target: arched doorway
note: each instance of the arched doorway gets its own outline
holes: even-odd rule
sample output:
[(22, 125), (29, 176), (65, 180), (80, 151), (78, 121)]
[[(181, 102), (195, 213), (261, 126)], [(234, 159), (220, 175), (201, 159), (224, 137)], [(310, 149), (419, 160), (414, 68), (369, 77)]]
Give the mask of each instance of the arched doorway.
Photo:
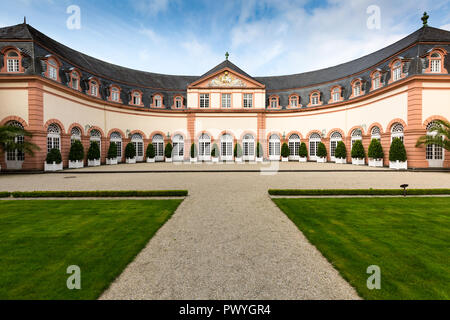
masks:
[(317, 152), (318, 146), (321, 141), (321, 137), (318, 133), (314, 133), (310, 135), (309, 140), (309, 150), (310, 160), (316, 160), (317, 158)]
[[(438, 145), (434, 144), (429, 144), (431, 145), (426, 145), (426, 159), (428, 162), (429, 167), (443, 167), (444, 161), (444, 151), (442, 147)], [(438, 133), (433, 130), (441, 125), (435, 122), (430, 122), (427, 126), (427, 136), (433, 137), (437, 136), (435, 135)]]
[(135, 148), (136, 152), (136, 161), (139, 162), (143, 161), (144, 157), (144, 144), (142, 135), (138, 133), (136, 133), (132, 135), (131, 140)]
[(155, 134), (152, 139), (152, 143), (154, 147), (155, 153), (155, 161), (164, 161), (164, 139), (162, 135), (158, 134)]
[(208, 134), (204, 133), (199, 137), (199, 152), (198, 156), (200, 161), (209, 161), (211, 158), (211, 138)]
[(184, 157), (184, 141), (183, 136), (182, 136), (178, 134), (173, 137), (173, 148), (172, 157), (173, 161), (183, 161)]
[(243, 160), (246, 161), (254, 161), (255, 157), (255, 140), (252, 134), (246, 134), (243, 138)]
[(299, 159), (299, 151), (301, 142), (300, 138), (298, 134), (293, 134), (289, 137), (288, 141), (289, 151), (290, 151), (289, 156), (289, 160), (294, 160), (298, 161)]
[(231, 135), (229, 134), (225, 134), (221, 136), (221, 160), (224, 161), (232, 161), (233, 159), (233, 139)]
[(278, 135), (274, 134), (272, 134), (269, 139), (269, 160), (280, 160), (280, 139)]

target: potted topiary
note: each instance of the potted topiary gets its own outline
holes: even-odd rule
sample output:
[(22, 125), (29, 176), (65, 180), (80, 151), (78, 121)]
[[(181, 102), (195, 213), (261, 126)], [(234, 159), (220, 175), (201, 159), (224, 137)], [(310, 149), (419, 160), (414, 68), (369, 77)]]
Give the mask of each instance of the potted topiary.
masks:
[(69, 156), (69, 168), (83, 168), (84, 166), (84, 161), (83, 163), (84, 155), (84, 149), (82, 144), (80, 140), (75, 140), (72, 144), (70, 149)]
[(198, 153), (197, 152), (197, 148), (195, 143), (193, 143), (191, 144), (190, 155), (190, 162), (192, 163), (196, 163), (197, 161), (197, 157)]
[(219, 161), (218, 152), (218, 148), (217, 144), (214, 144), (212, 149), (211, 152), (212, 162), (214, 163), (218, 163)]
[(403, 142), (400, 138), (394, 138), (391, 144), (391, 146), (389, 152), (389, 167), (393, 169), (407, 169), (407, 157), (405, 148)]
[(365, 165), (365, 151), (361, 140), (357, 140), (353, 142), (352, 151), (351, 149), (352, 164), (357, 165)]
[(155, 161), (155, 157), (156, 153), (155, 152), (154, 145), (151, 143), (149, 143), (148, 148), (147, 146), (146, 153), (147, 163), (154, 163)]
[(111, 142), (109, 146), (108, 151), (106, 162), (107, 165), (116, 165), (118, 164), (117, 155), (117, 145), (115, 142)]
[(340, 164), (346, 164), (347, 151), (344, 142), (340, 141), (337, 144), (335, 151), (335, 163)]
[(172, 162), (172, 152), (173, 148), (171, 143), (169, 141), (166, 146), (164, 151), (165, 157), (165, 162)]
[(44, 164), (44, 170), (47, 171), (54, 171), (63, 170), (63, 164), (61, 154), (59, 149), (54, 148), (49, 151), (46, 157), (46, 160)]
[(126, 164), (135, 164), (136, 162), (136, 150), (133, 143), (129, 142), (126, 146), (125, 149)]
[(319, 163), (326, 163), (327, 161), (326, 156), (327, 158), (327, 151), (325, 146), (321, 141), (318, 145), (317, 149), (316, 160)]
[(239, 143), (236, 143), (234, 148), (234, 152), (235, 162), (240, 163), (242, 163), (242, 149)]
[(299, 149), (299, 162), (307, 162), (307, 148), (306, 143), (302, 142)]
[(288, 162), (290, 152), (289, 147), (287, 143), (283, 143), (281, 148), (281, 152), (282, 162)]
[(369, 165), (371, 167), (383, 167), (383, 162), (384, 154), (381, 143), (378, 139), (372, 139), (368, 149)]
[(88, 165), (89, 167), (94, 166), (100, 166), (100, 149), (98, 144), (96, 141), (92, 141), (90, 146), (88, 150), (88, 156), (87, 154), (88, 160)]
[(260, 142), (257, 142), (256, 153), (256, 162), (263, 162), (263, 150), (261, 145)]

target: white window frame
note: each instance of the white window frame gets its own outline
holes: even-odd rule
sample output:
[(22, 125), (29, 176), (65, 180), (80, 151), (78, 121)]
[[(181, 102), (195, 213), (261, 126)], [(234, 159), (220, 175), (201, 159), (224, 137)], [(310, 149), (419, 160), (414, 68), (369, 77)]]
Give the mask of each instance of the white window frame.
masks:
[(311, 105), (314, 106), (318, 105), (319, 103), (319, 94), (317, 93), (313, 93), (311, 96)]
[[(10, 73), (16, 73), (20, 72), (20, 58), (19, 54), (15, 51), (9, 51), (7, 54), (7, 72)], [(13, 56), (10, 54), (12, 53), (16, 54)]]
[(60, 127), (56, 124), (53, 123), (48, 126), (47, 133), (47, 152), (50, 152), (51, 149), (57, 149), (61, 151), (61, 131)]
[(281, 141), (280, 137), (276, 134), (272, 134), (269, 138), (269, 160), (277, 161), (280, 160), (281, 148)]
[(221, 136), (220, 143), (221, 147), (220, 148), (221, 156), (221, 160), (224, 161), (233, 161), (234, 145), (233, 137), (229, 134), (225, 134)]
[(289, 153), (289, 160), (295, 160), (293, 161), (299, 160), (300, 156), (299, 153), (301, 142), (300, 136), (297, 134), (291, 134), (289, 137), (288, 141)]
[(120, 133), (118, 132), (112, 132), (110, 136), (110, 142), (112, 142), (116, 143), (117, 149), (117, 161), (119, 164), (122, 160), (122, 137)]
[[(5, 152), (5, 157), (6, 167), (9, 169), (19, 170), (22, 169), (22, 165), (25, 159), (25, 153), (16, 149), (8, 151)], [(16, 121), (11, 121), (6, 125), (17, 127), (23, 129), (24, 129), (23, 125), (20, 123)], [(25, 136), (16, 136), (14, 139), (15, 144), (19, 144), (24, 143)]]
[(155, 134), (152, 139), (152, 143), (154, 147), (155, 153), (155, 161), (164, 161), (164, 146), (165, 148), (164, 140), (163, 136), (159, 134)]
[(209, 108), (210, 106), (210, 98), (209, 93), (202, 93), (204, 94), (200, 94), (199, 101), (199, 107), (202, 108)]
[(154, 100), (154, 106), (158, 108), (162, 107), (162, 99), (161, 95), (155, 95)]
[(172, 141), (173, 145), (172, 156), (172, 160), (175, 161), (183, 161), (184, 157), (184, 139), (182, 135), (178, 134), (177, 134), (173, 137)]
[(71, 130), (71, 144), (72, 144), (76, 141), (80, 141), (81, 143), (81, 129), (77, 127), (73, 127)]
[(144, 141), (142, 135), (138, 133), (136, 133), (132, 135), (131, 140), (135, 148), (136, 152), (136, 161), (139, 162), (143, 161), (144, 159)]
[(133, 105), (140, 105), (141, 103), (141, 94), (138, 92), (134, 92), (133, 95)]
[(199, 150), (198, 157), (200, 161), (210, 161), (211, 157), (211, 138), (208, 134), (204, 133), (199, 137), (199, 143), (198, 141), (199, 146)]
[(111, 100), (114, 102), (119, 102), (120, 90), (115, 87), (114, 86), (111, 90)]
[(381, 131), (379, 127), (375, 126), (374, 126), (371, 131), (371, 140), (374, 139), (378, 139), (376, 140), (381, 141)]
[(339, 132), (335, 131), (331, 134), (330, 139), (330, 157), (331, 161), (335, 161), (335, 152), (337, 145), (338, 142), (343, 140), (343, 138), (341, 134)]
[(393, 66), (392, 77), (394, 82), (400, 80), (401, 78), (401, 70), (402, 66), (401, 62), (397, 61)]
[(250, 134), (245, 134), (242, 141), (243, 147), (243, 160), (246, 161), (254, 161), (255, 159), (255, 140), (254, 136)]
[(48, 62), (48, 75), (50, 79), (57, 81), (58, 77), (57, 76), (57, 71), (58, 67), (56, 62), (52, 59), (49, 59)]
[(310, 160), (316, 160), (317, 158), (317, 152), (318, 146), (321, 142), (321, 136), (317, 133), (312, 133), (309, 138), (309, 152)]
[(100, 152), (101, 154), (102, 146), (101, 139), (101, 135), (100, 131), (96, 130), (97, 129), (92, 129), (90, 132), (90, 143), (94, 142), (98, 142), (97, 143), (99, 147)]
[[(445, 150), (440, 146), (435, 144), (429, 144), (431, 145), (426, 145), (426, 160), (428, 161), (429, 167), (436, 167), (440, 168), (444, 167), (445, 154)], [(434, 127), (440, 125), (435, 122), (430, 122), (427, 126), (427, 136), (435, 137), (437, 133), (433, 131)]]
[(332, 92), (333, 100), (333, 102), (339, 102), (341, 97), (340, 89), (338, 88), (334, 88)]
[(362, 131), (360, 129), (356, 129), (352, 131), (351, 136), (351, 148), (353, 148), (353, 146), (354, 142), (358, 140), (362, 141)]
[(231, 93), (223, 93), (221, 96), (221, 107), (224, 108), (231, 108)]
[(98, 95), (98, 86), (97, 81), (93, 80), (90, 83), (90, 89), (91, 89), (90, 91), (91, 95), (97, 97)]
[(182, 102), (182, 98), (180, 97), (175, 97), (175, 108), (178, 109), (182, 108), (183, 107)]
[(402, 124), (400, 123), (396, 123), (392, 125), (391, 130), (391, 142), (392, 142), (394, 138), (400, 138), (404, 143), (404, 128)]

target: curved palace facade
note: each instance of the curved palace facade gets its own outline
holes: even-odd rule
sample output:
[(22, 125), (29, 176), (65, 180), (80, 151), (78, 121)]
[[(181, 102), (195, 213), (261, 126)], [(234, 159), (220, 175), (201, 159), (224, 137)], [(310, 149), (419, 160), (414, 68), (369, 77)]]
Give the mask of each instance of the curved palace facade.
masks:
[(262, 143), (265, 159), (279, 160), (281, 143), (288, 142), (291, 153), (290, 160), (297, 160), (300, 142), (306, 142), (310, 161), (315, 159), (318, 143), (323, 142), (327, 148), (329, 161), (334, 160), (334, 149), (338, 140), (344, 141), (349, 151), (354, 140), (362, 140), (366, 151), (372, 138), (380, 139), (385, 155), (384, 164), (388, 165), (389, 144), (394, 136), (402, 138), (406, 147), (409, 167), (415, 168), (436, 167), (450, 167), (450, 154), (436, 146), (415, 148), (417, 137), (427, 134), (436, 119), (450, 120), (450, 56), (450, 32), (425, 26), (394, 44), (361, 58), (336, 66), (312, 72), (272, 77), (252, 77), (227, 59), (201, 76), (178, 76), (137, 71), (104, 62), (71, 49), (53, 40), (25, 23), (0, 29), (0, 123), (21, 126), (33, 133), (32, 141), (42, 148), (32, 157), (13, 150), (0, 157), (1, 169), (43, 170), (47, 149), (60, 148), (63, 157), (64, 167), (68, 166), (68, 154), (72, 139), (81, 140), (87, 150), (91, 141), (99, 141), (101, 148), (101, 162), (105, 163), (109, 142), (119, 142), (118, 159), (123, 162), (125, 145), (131, 141), (137, 148), (137, 161), (144, 161), (147, 144), (154, 143), (157, 153), (157, 160), (163, 160), (163, 147), (169, 140), (174, 146), (173, 161), (188, 159), (191, 143), (197, 143), (200, 160), (210, 161), (210, 149), (216, 142), (222, 160), (233, 160), (233, 146), (238, 143), (244, 148), (244, 160), (254, 160), (256, 142)]

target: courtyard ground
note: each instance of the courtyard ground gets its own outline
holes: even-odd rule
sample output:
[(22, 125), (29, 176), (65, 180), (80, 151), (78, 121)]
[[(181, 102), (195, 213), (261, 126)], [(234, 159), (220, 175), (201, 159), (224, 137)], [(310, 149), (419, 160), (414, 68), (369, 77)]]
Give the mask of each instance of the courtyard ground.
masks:
[[(309, 171), (296, 172), (166, 172), (172, 170), (216, 170), (222, 167), (226, 170), (257, 170), (268, 165), (233, 164), (215, 165), (198, 164), (194, 165), (148, 164), (109, 166), (68, 171), (62, 174), (0, 175), (0, 191), (51, 190), (148, 190), (189, 189), (189, 195), (169, 221), (164, 225), (135, 259), (103, 295), (101, 299), (359, 299), (356, 292), (271, 200), (267, 193), (268, 188), (288, 189), (303, 188), (397, 188), (406, 182), (412, 188), (450, 188), (450, 174), (435, 172), (398, 172), (350, 165), (282, 163), (280, 169)], [(136, 171), (132, 173), (106, 173), (111, 170)], [(344, 168), (351, 172), (327, 172)], [(86, 173), (90, 171), (107, 171), (99, 174)], [(147, 170), (161, 170), (161, 172), (138, 172)], [(365, 173), (353, 170), (370, 170)]]

